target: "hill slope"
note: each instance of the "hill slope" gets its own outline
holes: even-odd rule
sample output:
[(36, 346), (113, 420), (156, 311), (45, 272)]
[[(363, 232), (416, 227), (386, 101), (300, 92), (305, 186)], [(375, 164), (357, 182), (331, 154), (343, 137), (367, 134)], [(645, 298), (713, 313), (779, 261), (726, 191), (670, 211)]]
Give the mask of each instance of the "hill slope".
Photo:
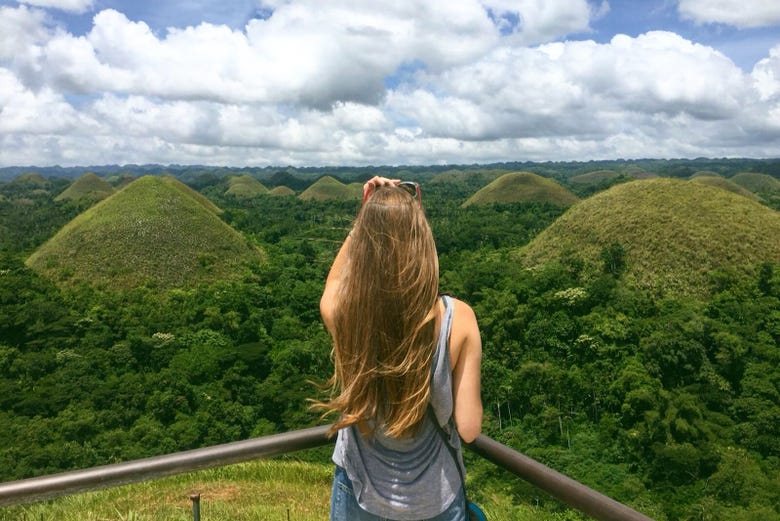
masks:
[(60, 201), (69, 200), (74, 201), (97, 202), (113, 194), (115, 190), (107, 181), (93, 173), (85, 173), (74, 181), (74, 182), (53, 200)]
[(617, 185), (572, 207), (519, 252), (520, 261), (530, 267), (567, 257), (577, 257), (584, 261), (586, 270), (594, 272), (602, 268), (601, 251), (616, 242), (624, 248), (627, 267), (625, 276), (642, 287), (661, 292), (701, 295), (708, 293), (708, 273), (716, 269), (748, 271), (764, 261), (780, 262), (780, 214), (756, 202), (715, 187), (680, 180), (657, 178)]
[(176, 287), (240, 275), (243, 263), (261, 260), (262, 254), (208, 208), (207, 200), (175, 179), (145, 176), (79, 215), (28, 258), (26, 265), (64, 285), (84, 283), (117, 287), (129, 287), (150, 281), (161, 287)]
[(503, 175), (478, 191), (463, 203), (464, 206), (498, 203), (533, 202), (549, 203), (560, 206), (570, 206), (579, 200), (575, 195), (553, 180), (528, 172), (515, 172)]

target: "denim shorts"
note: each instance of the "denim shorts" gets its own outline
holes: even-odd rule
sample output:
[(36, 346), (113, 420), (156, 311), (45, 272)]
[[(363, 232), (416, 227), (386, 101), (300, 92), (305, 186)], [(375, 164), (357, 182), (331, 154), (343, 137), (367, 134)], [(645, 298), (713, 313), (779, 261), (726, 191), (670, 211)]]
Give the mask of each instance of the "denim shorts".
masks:
[[(357, 503), (351, 482), (342, 467), (336, 466), (332, 491), (330, 517), (330, 521), (389, 521), (389, 518), (374, 515), (362, 509)], [(467, 521), (464, 495), (462, 487), (457, 497), (445, 511), (435, 517), (420, 521)]]

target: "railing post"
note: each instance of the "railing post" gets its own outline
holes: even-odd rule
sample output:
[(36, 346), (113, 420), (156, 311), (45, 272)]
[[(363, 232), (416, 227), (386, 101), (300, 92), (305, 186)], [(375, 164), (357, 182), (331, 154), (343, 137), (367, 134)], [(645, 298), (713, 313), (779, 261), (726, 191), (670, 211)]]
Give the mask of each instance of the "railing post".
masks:
[(193, 516), (193, 521), (200, 521), (200, 494), (193, 494), (189, 496), (192, 502)]

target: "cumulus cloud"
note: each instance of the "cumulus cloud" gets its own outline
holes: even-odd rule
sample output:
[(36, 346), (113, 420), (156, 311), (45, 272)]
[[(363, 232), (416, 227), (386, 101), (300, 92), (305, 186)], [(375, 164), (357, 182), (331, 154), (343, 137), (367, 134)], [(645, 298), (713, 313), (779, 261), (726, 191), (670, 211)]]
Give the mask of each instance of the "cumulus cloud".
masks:
[(238, 29), (208, 23), (156, 32), (143, 21), (130, 21), (124, 13), (109, 9), (95, 13), (90, 31), (78, 37), (53, 24), (49, 13), (35, 7), (0, 8), (0, 147), (2, 164), (77, 164), (166, 162), (222, 164), (337, 164), (464, 163), (514, 160), (557, 160), (628, 157), (771, 156), (780, 145), (780, 45), (747, 74), (720, 52), (670, 32), (656, 31), (632, 37), (620, 35), (605, 43), (562, 37), (589, 32), (592, 20), (608, 11), (608, 4), (573, 0), (476, 0), (419, 2), (338, 0), (325, 3), (314, 0), (275, 0), (262, 3), (263, 16)]
[(533, 48), (501, 48), (477, 62), (452, 69), (430, 81), (447, 87), (444, 93), (434, 96), (432, 88), (418, 88), (408, 93), (394, 93), (391, 104), (395, 111), (416, 122), (426, 134), (463, 140), (488, 140), (503, 137), (607, 135), (625, 125), (636, 123), (636, 116), (661, 119), (686, 114), (694, 120), (727, 120), (736, 116), (754, 94), (749, 80), (731, 61), (709, 47), (694, 44), (671, 32), (651, 32), (635, 38), (617, 36), (609, 44), (597, 44), (591, 41), (576, 41), (549, 44)]
[(698, 23), (720, 23), (742, 28), (769, 26), (780, 24), (780, 2), (763, 0), (679, 0), (678, 10), (683, 18), (692, 20)]

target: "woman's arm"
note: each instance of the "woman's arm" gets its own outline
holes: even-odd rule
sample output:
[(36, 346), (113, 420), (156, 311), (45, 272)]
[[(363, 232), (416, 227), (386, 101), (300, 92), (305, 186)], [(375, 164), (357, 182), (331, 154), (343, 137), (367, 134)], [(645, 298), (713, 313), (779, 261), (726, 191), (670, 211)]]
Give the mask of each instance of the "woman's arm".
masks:
[(481, 398), (481, 369), (482, 347), (479, 329), (476, 317), (471, 307), (461, 301), (453, 299), (455, 306), (450, 340), (451, 344), (451, 356), (456, 355), (453, 359), (453, 381), (454, 417), (458, 433), (465, 442), (472, 443), (481, 432), (483, 409)]

